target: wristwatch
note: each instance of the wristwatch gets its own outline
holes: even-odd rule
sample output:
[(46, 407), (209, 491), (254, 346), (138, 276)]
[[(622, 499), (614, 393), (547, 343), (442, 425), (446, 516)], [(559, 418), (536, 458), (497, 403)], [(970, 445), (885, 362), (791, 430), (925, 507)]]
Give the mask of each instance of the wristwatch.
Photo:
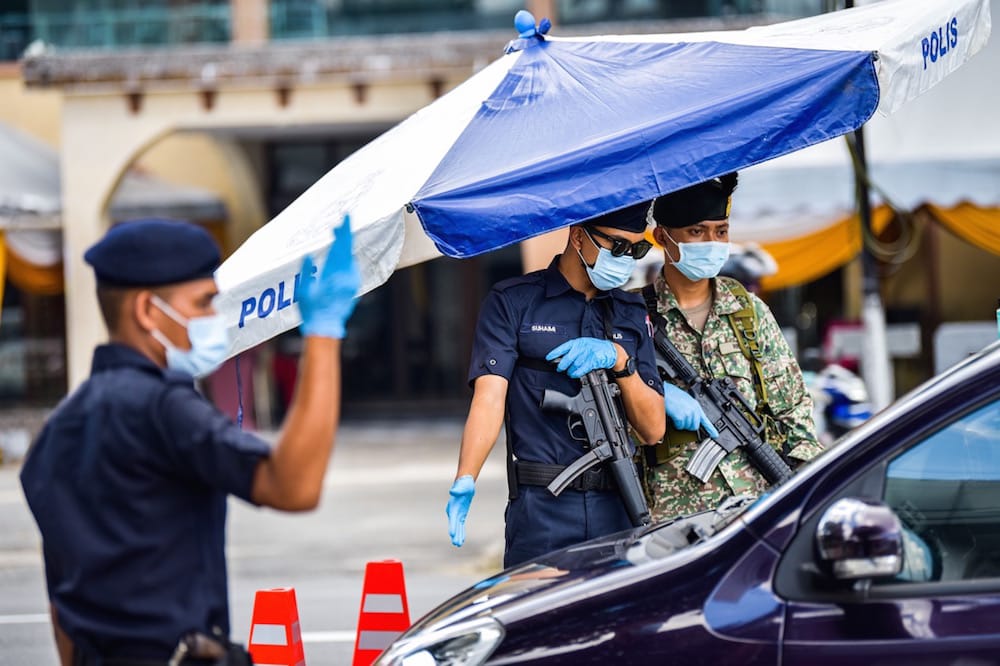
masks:
[(612, 371), (614, 378), (618, 379), (627, 377), (636, 373), (636, 362), (634, 357), (628, 356), (624, 368), (620, 371)]

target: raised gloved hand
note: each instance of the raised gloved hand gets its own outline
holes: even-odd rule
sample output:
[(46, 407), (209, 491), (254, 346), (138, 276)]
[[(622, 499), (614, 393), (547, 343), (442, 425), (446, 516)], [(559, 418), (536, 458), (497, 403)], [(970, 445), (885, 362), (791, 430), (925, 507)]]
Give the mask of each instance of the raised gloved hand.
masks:
[(446, 508), (449, 524), (449, 532), (452, 543), (457, 547), (463, 546), (465, 538), (465, 522), (475, 491), (475, 483), (472, 475), (464, 475), (455, 480), (450, 490), (450, 496)]
[(301, 330), (304, 335), (342, 339), (345, 335), (345, 325), (356, 305), (356, 294), (360, 285), (360, 276), (352, 255), (352, 235), (349, 216), (345, 215), (343, 222), (334, 232), (334, 238), (319, 276), (313, 277), (315, 267), (311, 258), (307, 255), (303, 262), (296, 298), (302, 318)]
[(588, 337), (582, 337), (565, 342), (552, 350), (545, 356), (546, 360), (551, 361), (561, 357), (556, 369), (561, 372), (567, 372), (570, 377), (579, 378), (591, 371), (598, 369), (613, 368), (617, 359), (617, 352), (615, 346), (611, 341)]
[(669, 382), (663, 382), (664, 402), (666, 414), (671, 418), (676, 428), (682, 430), (696, 431), (703, 426), (710, 437), (715, 438), (719, 436), (718, 430), (708, 419), (699, 403), (689, 394), (682, 389)]

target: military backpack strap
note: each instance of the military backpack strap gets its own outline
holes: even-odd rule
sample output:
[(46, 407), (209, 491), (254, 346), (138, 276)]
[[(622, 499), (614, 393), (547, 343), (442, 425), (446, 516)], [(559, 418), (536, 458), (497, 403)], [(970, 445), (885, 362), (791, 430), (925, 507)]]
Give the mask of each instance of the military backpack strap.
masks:
[(754, 388), (759, 403), (758, 412), (763, 412), (768, 407), (768, 398), (766, 384), (763, 373), (763, 355), (757, 337), (757, 327), (758, 321), (756, 312), (753, 306), (753, 302), (745, 288), (741, 283), (735, 280), (729, 279), (725, 283), (730, 292), (740, 300), (744, 307), (738, 311), (727, 315), (730, 324), (743, 354), (751, 364)]
[(641, 288), (641, 294), (644, 300), (648, 316), (654, 327), (665, 331), (666, 327), (666, 318), (659, 312), (658, 305), (658, 299), (654, 284), (650, 283)]
[(725, 279), (726, 287), (745, 305), (742, 309), (727, 316), (743, 355), (750, 361), (752, 371), (754, 391), (757, 397), (756, 413), (764, 421), (768, 441), (772, 443), (781, 442), (781, 446), (775, 446), (780, 453), (788, 454), (788, 443), (784, 436), (784, 426), (775, 419), (768, 400), (768, 395), (763, 370), (763, 352), (757, 338), (758, 320), (752, 299), (743, 285), (735, 279)]

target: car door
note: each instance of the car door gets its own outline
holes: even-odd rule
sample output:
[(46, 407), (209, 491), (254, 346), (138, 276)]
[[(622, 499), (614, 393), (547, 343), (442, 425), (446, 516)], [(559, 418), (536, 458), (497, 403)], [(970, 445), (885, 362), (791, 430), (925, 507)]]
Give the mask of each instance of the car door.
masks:
[[(1000, 400), (995, 387), (985, 395), (974, 396), (939, 427), (880, 455), (838, 492), (829, 495), (802, 525), (786, 551), (774, 583), (779, 592), (788, 599), (782, 643), (782, 665), (884, 664), (905, 665), (939, 664), (1000, 665)], [(818, 513), (838, 499), (851, 496), (880, 498), (899, 518), (902, 526), (904, 570), (896, 577), (855, 581), (834, 581), (817, 562), (813, 543)]]

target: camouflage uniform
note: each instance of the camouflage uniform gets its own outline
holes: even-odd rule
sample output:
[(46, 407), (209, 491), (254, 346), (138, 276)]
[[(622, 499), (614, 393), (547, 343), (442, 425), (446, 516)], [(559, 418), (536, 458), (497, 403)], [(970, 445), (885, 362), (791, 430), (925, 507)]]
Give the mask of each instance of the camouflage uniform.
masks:
[[(654, 282), (658, 312), (666, 321), (666, 335), (701, 376), (719, 378), (729, 376), (751, 405), (756, 407), (758, 400), (754, 389), (752, 365), (743, 352), (727, 316), (745, 308), (744, 301), (729, 290), (736, 281), (723, 277), (713, 279), (714, 301), (701, 335), (690, 326), (661, 273)], [(762, 356), (761, 362), (769, 406), (784, 435), (771, 431), (767, 439), (792, 458), (802, 461), (809, 460), (823, 450), (816, 438), (812, 414), (813, 405), (797, 363), (768, 307), (756, 295), (748, 294), (757, 315), (756, 333)], [(691, 434), (675, 446), (668, 461), (650, 470), (648, 479), (653, 498), (651, 511), (655, 520), (712, 508), (728, 496), (747, 493), (758, 495), (766, 490), (767, 483), (739, 449), (726, 457), (715, 470), (707, 483), (702, 484), (683, 469), (699, 444)], [(668, 417), (668, 436), (672, 426)]]

